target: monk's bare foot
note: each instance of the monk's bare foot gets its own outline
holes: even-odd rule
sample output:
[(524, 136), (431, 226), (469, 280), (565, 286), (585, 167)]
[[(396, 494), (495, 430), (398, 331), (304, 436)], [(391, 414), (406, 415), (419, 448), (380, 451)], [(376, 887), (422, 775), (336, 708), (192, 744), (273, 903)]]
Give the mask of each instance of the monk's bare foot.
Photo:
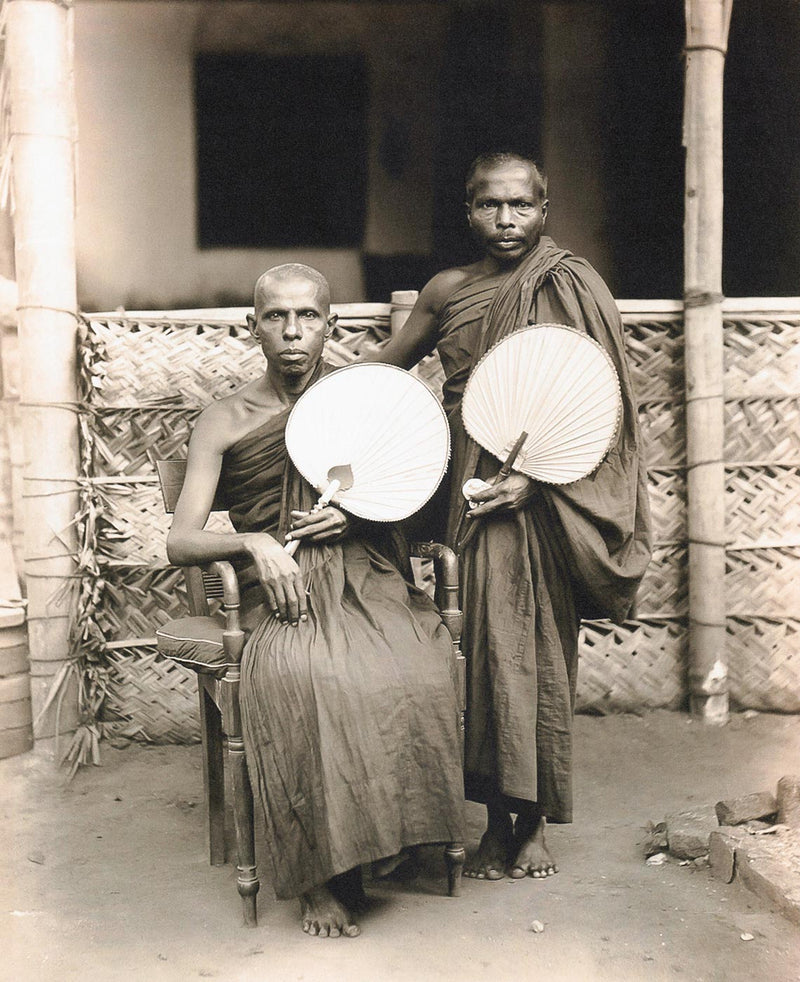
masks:
[(507, 833), (494, 828), (489, 828), (483, 835), (476, 853), (466, 861), (463, 871), (463, 875), (474, 879), (498, 880), (503, 878), (510, 858), (513, 839), (509, 820)]
[(314, 888), (310, 891), (301, 895), (300, 899), (303, 931), (313, 936), (324, 937), (356, 937), (361, 933), (358, 925), (354, 922), (350, 913), (334, 896), (325, 884)]
[(513, 878), (521, 878), (528, 876), (535, 878), (543, 878), (553, 875), (559, 871), (545, 843), (545, 819), (542, 815), (534, 824), (527, 822), (522, 817), (518, 817), (515, 832), (516, 856), (509, 870), (509, 875)]

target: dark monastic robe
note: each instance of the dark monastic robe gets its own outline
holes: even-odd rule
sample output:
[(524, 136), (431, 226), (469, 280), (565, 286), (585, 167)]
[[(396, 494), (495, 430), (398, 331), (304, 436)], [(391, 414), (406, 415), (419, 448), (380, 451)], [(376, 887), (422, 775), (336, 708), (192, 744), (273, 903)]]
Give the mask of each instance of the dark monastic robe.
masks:
[[(269, 865), (277, 898), (293, 897), (343, 872), (415, 844), (452, 841), (462, 837), (463, 788), (450, 637), (430, 600), (400, 575), (401, 552), (393, 552), (391, 529), (360, 523), (355, 534), (332, 546), (301, 545), (295, 557), (307, 581), (309, 617), (295, 628), (281, 623), (273, 616), (263, 616), (250, 637), (243, 655), (241, 697), (246, 754), (251, 777), (265, 811)], [(266, 531), (282, 541), (290, 508), (310, 509), (317, 497), (289, 463), (283, 438), (288, 412), (251, 431), (225, 454), (222, 483), (233, 524), (240, 531)], [(245, 595), (259, 602), (260, 587), (255, 581)]]
[(448, 543), (457, 546), (471, 523), (461, 489), (468, 477), (492, 478), (500, 463), (472, 441), (464, 429), (459, 408), (467, 379), (482, 355), (497, 341), (529, 323), (561, 323), (586, 332), (603, 346), (612, 358), (621, 383), (623, 410), (617, 441), (602, 464), (588, 477), (566, 486), (538, 485), (535, 497), (523, 510), (482, 519), (462, 550), (463, 648), (468, 660), (468, 695), (465, 774), (468, 797), (482, 802), (499, 791), (510, 798), (538, 802), (550, 821), (571, 822), (571, 723), (575, 696), (580, 618), (610, 618), (619, 622), (627, 616), (650, 557), (649, 511), (635, 400), (625, 359), (623, 331), (618, 310), (605, 284), (589, 264), (544, 238), (514, 272), (480, 280), (453, 293), (441, 312), (438, 349), (445, 372), (444, 399), (453, 439), (448, 522)]

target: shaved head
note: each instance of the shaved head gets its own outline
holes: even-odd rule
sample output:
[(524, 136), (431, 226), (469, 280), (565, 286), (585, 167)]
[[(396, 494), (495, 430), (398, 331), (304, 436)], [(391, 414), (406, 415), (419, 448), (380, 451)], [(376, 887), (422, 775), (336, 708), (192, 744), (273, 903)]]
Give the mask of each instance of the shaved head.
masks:
[(330, 306), (330, 288), (327, 280), (319, 271), (307, 265), (296, 263), (287, 263), (270, 268), (261, 275), (255, 284), (254, 293), (254, 306), (258, 307), (263, 298), (269, 291), (272, 284), (290, 281), (302, 280), (315, 284), (317, 297), (321, 306), (328, 310)]
[(478, 180), (487, 171), (510, 164), (518, 164), (529, 169), (533, 189), (538, 193), (540, 202), (547, 197), (547, 177), (541, 165), (532, 159), (511, 151), (498, 151), (479, 155), (471, 164), (465, 179), (466, 189), (466, 199), (468, 204), (472, 202)]

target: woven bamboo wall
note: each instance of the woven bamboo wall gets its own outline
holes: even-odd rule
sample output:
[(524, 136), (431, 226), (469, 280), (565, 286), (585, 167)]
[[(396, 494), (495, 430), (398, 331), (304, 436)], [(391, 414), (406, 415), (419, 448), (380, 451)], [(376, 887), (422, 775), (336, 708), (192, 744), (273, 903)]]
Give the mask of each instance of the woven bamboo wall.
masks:
[[(184, 454), (193, 419), (209, 400), (232, 391), (261, 369), (261, 356), (244, 329), (242, 311), (219, 313), (92, 315), (86, 319), (82, 349), (82, 372), (87, 411), (84, 415), (84, 586), (78, 624), (91, 667), (107, 680), (106, 718), (118, 732), (156, 741), (185, 741), (197, 738), (193, 674), (155, 656), (152, 640), (156, 626), (182, 610), (182, 576), (167, 564), (164, 549), (167, 527), (153, 466), (155, 458)], [(735, 706), (800, 712), (800, 366), (800, 304), (783, 311), (775, 302), (749, 303), (728, 301), (726, 311), (726, 496), (729, 544), (726, 582), (731, 693)], [(682, 324), (677, 303), (621, 303), (648, 456), (656, 551), (641, 591), (636, 619), (618, 628), (605, 622), (586, 622), (583, 631), (577, 708), (597, 712), (632, 711), (656, 707), (678, 708), (685, 701), (687, 584)], [(340, 319), (327, 356), (342, 364), (389, 336), (389, 305), (339, 305)], [(421, 372), (436, 388), (439, 369), (435, 358), (424, 363)]]

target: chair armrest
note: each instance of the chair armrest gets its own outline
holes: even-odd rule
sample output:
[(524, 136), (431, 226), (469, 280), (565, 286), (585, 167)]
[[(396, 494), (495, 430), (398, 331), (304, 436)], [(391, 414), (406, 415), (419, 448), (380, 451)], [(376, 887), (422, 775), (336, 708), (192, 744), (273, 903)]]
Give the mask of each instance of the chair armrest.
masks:
[(238, 608), (240, 603), (240, 593), (237, 575), (231, 563), (227, 561), (215, 561), (203, 567), (204, 570), (219, 577), (222, 587), (222, 599), (224, 608)]
[(411, 556), (433, 560), (435, 579), (435, 600), (443, 620), (454, 642), (459, 643), (462, 624), (462, 614), (459, 604), (459, 591), (458, 560), (453, 550), (443, 544), (435, 542), (413, 542), (410, 547)]
[(240, 663), (244, 644), (244, 633), (241, 628), (239, 612), (240, 606), (240, 591), (236, 573), (231, 563), (226, 561), (215, 561), (203, 567), (204, 570), (219, 577), (222, 588), (222, 609), (225, 619), (225, 629), (223, 633), (223, 643), (228, 661), (236, 664)]

